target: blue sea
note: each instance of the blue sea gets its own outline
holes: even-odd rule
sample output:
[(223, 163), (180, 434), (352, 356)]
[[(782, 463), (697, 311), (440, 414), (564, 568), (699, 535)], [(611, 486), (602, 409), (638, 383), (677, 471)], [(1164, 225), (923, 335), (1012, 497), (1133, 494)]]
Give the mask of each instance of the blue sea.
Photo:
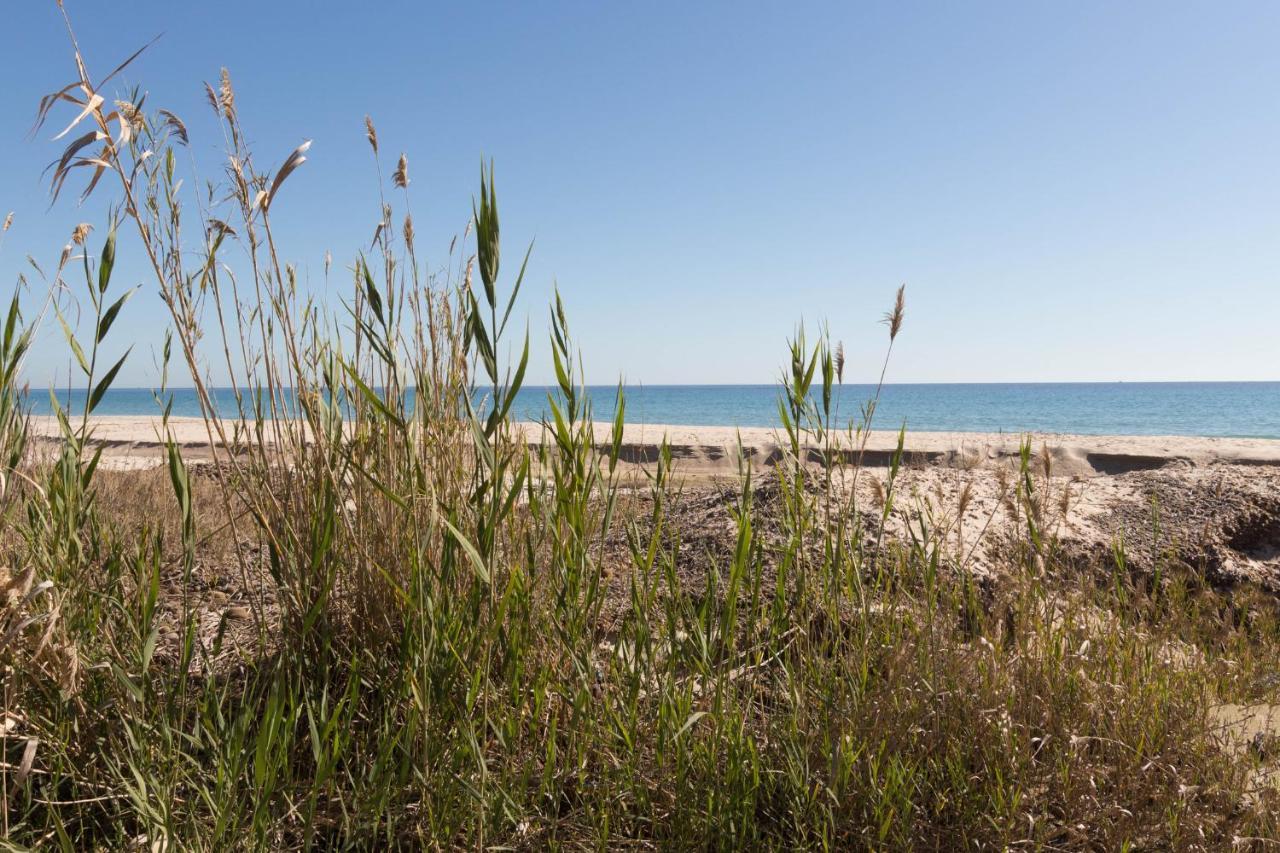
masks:
[[(897, 384), (884, 387), (873, 425), (877, 428), (925, 431), (1053, 432), (1087, 434), (1189, 435), (1280, 438), (1280, 382), (1092, 383)], [(777, 427), (777, 385), (639, 385), (626, 388), (626, 420), (630, 423)], [(160, 410), (150, 389), (109, 389), (95, 412), (104, 415), (156, 415)], [(525, 387), (513, 407), (516, 418), (539, 421), (546, 412), (547, 387)], [(839, 389), (840, 422), (856, 417), (875, 389), (868, 385), (845, 385)], [(597, 421), (612, 419), (616, 389), (613, 385), (588, 388)], [(173, 415), (200, 415), (193, 390), (173, 389)], [(220, 409), (228, 413), (235, 411), (230, 390), (216, 391)], [(36, 414), (49, 413), (48, 394), (32, 393)], [(82, 392), (72, 396), (83, 406)]]

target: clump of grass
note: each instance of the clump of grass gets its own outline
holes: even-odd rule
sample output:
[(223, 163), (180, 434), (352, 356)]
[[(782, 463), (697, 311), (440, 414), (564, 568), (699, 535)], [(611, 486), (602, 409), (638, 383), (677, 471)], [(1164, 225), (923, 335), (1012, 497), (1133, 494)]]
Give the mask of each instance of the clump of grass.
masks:
[[(1066, 577), (1053, 544), (1047, 470), (1036, 472), (1028, 445), (1008, 499), (1026, 531), (997, 592), (981, 588), (924, 520), (899, 539), (884, 532), (900, 506), (901, 443), (870, 513), (844, 484), (857, 479), (875, 402), (846, 424), (837, 409), (844, 348), (795, 335), (778, 397), (785, 456), (767, 483), (746, 468), (723, 508), (724, 548), (690, 562), (687, 540), (706, 541), (680, 514), (680, 483), (665, 446), (649, 470), (645, 494), (622, 494), (625, 397), (619, 388), (609, 441), (596, 443), (582, 360), (558, 294), (548, 324), (556, 383), (537, 443), (510, 416), (529, 361), (529, 341), (510, 326), (526, 267), (504, 267), (494, 167), (483, 168), (471, 222), (437, 269), (418, 260), (403, 154), (383, 195), (377, 130), (364, 119), (380, 190), (374, 248), (351, 259), (348, 296), (338, 306), (316, 302), (276, 244), (271, 219), (307, 157), (303, 142), (269, 172), (248, 147), (229, 73), (206, 93), (228, 141), (221, 187), (186, 207), (174, 149), (188, 145), (186, 126), (174, 112), (142, 113), (142, 92), (114, 110), (77, 52), (77, 80), (40, 106), (41, 121), (66, 100), (89, 131), (66, 147), (52, 172), (55, 196), (77, 166), (91, 167), (88, 193), (113, 186), (118, 209), (100, 253), (80, 256), (92, 321), (87, 347), (68, 320), (65, 335), (90, 390), (78, 412), (57, 409), (62, 432), (53, 455), (30, 453), (19, 369), (32, 332), (12, 302), (0, 351), (0, 563), (4, 564), (3, 832), (15, 845), (152, 849), (599, 846), (905, 848), (1205, 848), (1277, 836), (1273, 792), (1258, 790), (1255, 763), (1218, 748), (1207, 708), (1242, 686), (1214, 661), (1229, 654), (1234, 672), (1259, 672), (1278, 650), (1274, 601), (1253, 601), (1258, 618), (1233, 622), (1227, 598), (1188, 579), (1149, 586), (1117, 567)], [(96, 354), (128, 297), (109, 293), (118, 230), (130, 229), (171, 314), (158, 407), (168, 437), (170, 362), (195, 385), (214, 462), (196, 469), (170, 439), (163, 476), (142, 480), (99, 474), (90, 417), (120, 365), (100, 370)], [(222, 411), (206, 377), (213, 358), (231, 378), (235, 407)], [(886, 318), (891, 347), (904, 327), (903, 290)], [(53, 310), (65, 318), (60, 265)], [(1167, 654), (1182, 642), (1203, 654)]]

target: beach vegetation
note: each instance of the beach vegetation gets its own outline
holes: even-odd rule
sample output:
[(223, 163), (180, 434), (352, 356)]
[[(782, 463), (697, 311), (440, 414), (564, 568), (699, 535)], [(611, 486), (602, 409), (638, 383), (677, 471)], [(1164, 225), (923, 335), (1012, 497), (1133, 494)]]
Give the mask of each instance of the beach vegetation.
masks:
[[(182, 177), (192, 141), (180, 115), (114, 89), (120, 70), (94, 78), (77, 46), (71, 81), (39, 105), (39, 125), (66, 122), (49, 178), (53, 197), (83, 174), (83, 194), (112, 200), (109, 219), (76, 233), (28, 317), (32, 284), (14, 286), (0, 341), (0, 833), (13, 848), (190, 850), (606, 847), (892, 849), (1267, 849), (1280, 835), (1274, 742), (1238, 737), (1221, 709), (1275, 700), (1280, 610), (1272, 593), (1252, 587), (1225, 588), (1173, 557), (1135, 568), (1122, 541), (1084, 566), (1058, 549), (1056, 526), (1064, 501), (1046, 460), (1030, 443), (1004, 477), (1003, 511), (1019, 523), (996, 575), (973, 574), (944, 531), (965, 500), (939, 514), (910, 511), (919, 497), (901, 489), (902, 447), (883, 465), (864, 458), (876, 404), (840, 412), (844, 347), (798, 327), (784, 350), (778, 398), (779, 458), (764, 467), (739, 447), (737, 476), (708, 486), (687, 483), (667, 444), (637, 463), (624, 442), (625, 390), (605, 412), (587, 395), (569, 307), (556, 295), (540, 332), (520, 297), (531, 245), (499, 228), (498, 170), (484, 162), (469, 222), (443, 261), (423, 257), (413, 225), (408, 156), (399, 154), (388, 178), (374, 121), (364, 124), (380, 195), (373, 246), (360, 234), (326, 297), (305, 286), (272, 222), (306, 172), (307, 147), (255, 154), (227, 71), (205, 90), (227, 145), (210, 189)], [(128, 252), (170, 315), (155, 413), (164, 464), (132, 473), (105, 467), (92, 415), (125, 360), (98, 358), (128, 317), (130, 292), (112, 271)], [(87, 392), (55, 406), (59, 436), (35, 439), (22, 369), (33, 335), (52, 317)], [(518, 424), (512, 414), (536, 334), (546, 334), (556, 382), (541, 425)], [(170, 429), (170, 383), (194, 386), (212, 458), (194, 462)], [(903, 290), (886, 317), (885, 350), (910, 336)], [(213, 374), (229, 377), (235, 405), (210, 392)], [(860, 500), (857, 478), (875, 480), (875, 500)]]

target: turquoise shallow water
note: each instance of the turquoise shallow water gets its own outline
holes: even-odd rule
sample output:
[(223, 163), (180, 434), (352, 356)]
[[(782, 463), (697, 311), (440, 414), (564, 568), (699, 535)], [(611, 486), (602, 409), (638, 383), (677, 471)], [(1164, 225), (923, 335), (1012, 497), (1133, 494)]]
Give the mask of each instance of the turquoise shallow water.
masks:
[[(905, 423), (909, 429), (921, 431), (1059, 432), (1084, 434), (1189, 435), (1280, 438), (1280, 382), (1224, 383), (1066, 383), (906, 384), (885, 386), (875, 420), (877, 428), (895, 429)], [(633, 386), (627, 388), (627, 422), (638, 423), (772, 427), (777, 425), (776, 385), (680, 386)], [(149, 389), (119, 389), (108, 390), (96, 412), (105, 415), (147, 415), (160, 411)], [(545, 412), (547, 388), (523, 388), (514, 408), (518, 419), (539, 420)], [(855, 416), (875, 389), (865, 385), (847, 385), (840, 389), (839, 400), (842, 421)], [(603, 386), (589, 388), (598, 421), (612, 418), (616, 388)], [(199, 415), (198, 405), (193, 391), (174, 389), (174, 415)], [(36, 394), (31, 395), (37, 414), (48, 414), (50, 406), (47, 394)], [(225, 411), (235, 410), (229, 390), (216, 392)]]

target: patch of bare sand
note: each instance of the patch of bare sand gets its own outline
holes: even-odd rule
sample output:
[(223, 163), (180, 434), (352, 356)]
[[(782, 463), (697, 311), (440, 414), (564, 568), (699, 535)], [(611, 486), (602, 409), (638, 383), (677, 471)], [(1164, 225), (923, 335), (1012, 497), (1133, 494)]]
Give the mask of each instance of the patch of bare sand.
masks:
[(1266, 704), (1241, 705), (1228, 703), (1216, 706), (1209, 710), (1209, 717), (1224, 751), (1238, 758), (1248, 758), (1254, 763), (1251, 775), (1252, 798), (1259, 802), (1271, 801), (1280, 805), (1280, 705)]
[[(1017, 458), (1021, 441), (1029, 436), (1036, 451), (1046, 448), (1058, 473), (1087, 476), (1156, 469), (1178, 461), (1200, 466), (1215, 463), (1280, 465), (1280, 440), (1182, 436), (1094, 436), (1040, 433), (911, 432), (906, 435), (905, 454), (910, 461), (962, 468), (1010, 464)], [(648, 424), (628, 424), (623, 432), (621, 457), (626, 461), (641, 463), (655, 461), (660, 444), (665, 441), (687, 474), (730, 474), (736, 470), (738, 447), (753, 465), (766, 467), (780, 457), (783, 441), (774, 429)], [(106, 446), (106, 456), (146, 455), (162, 446), (158, 416), (96, 416), (91, 421), (94, 439)], [(864, 443), (843, 437), (834, 440), (837, 453), (844, 461), (860, 460), (869, 465), (886, 465), (899, 440), (897, 431), (872, 431)], [(209, 433), (202, 418), (174, 417), (167, 424), (175, 442), (187, 449), (209, 448)], [(56, 437), (59, 429), (53, 417), (34, 417), (32, 427), (38, 437)], [(542, 439), (542, 425), (527, 423), (516, 425), (532, 444)], [(595, 424), (595, 439), (603, 444), (610, 440), (611, 424)]]

